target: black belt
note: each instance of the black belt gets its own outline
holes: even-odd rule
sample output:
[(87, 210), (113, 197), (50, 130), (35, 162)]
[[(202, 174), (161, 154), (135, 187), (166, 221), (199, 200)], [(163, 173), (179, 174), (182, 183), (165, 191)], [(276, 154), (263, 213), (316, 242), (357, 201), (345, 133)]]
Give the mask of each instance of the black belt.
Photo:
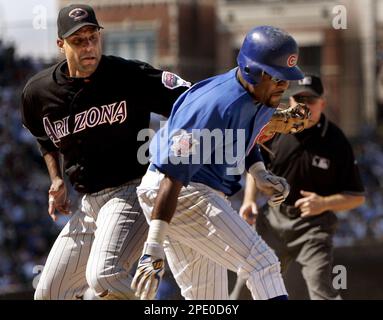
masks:
[(282, 203), (280, 206), (280, 212), (284, 215), (291, 219), (296, 219), (294, 218), (300, 217), (301, 213), (301, 212), (300, 208), (297, 208), (293, 206)]

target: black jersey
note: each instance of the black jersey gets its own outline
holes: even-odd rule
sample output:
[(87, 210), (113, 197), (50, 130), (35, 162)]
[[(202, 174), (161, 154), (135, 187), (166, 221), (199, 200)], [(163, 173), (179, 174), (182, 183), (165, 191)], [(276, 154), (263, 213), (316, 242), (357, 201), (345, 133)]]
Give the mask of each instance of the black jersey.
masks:
[(286, 178), (291, 188), (289, 195), (285, 202), (288, 205), (294, 205), (295, 201), (302, 197), (300, 190), (314, 192), (322, 196), (326, 196), (338, 193), (348, 193), (357, 195), (361, 195), (365, 192), (351, 146), (341, 130), (322, 114), (320, 121), (314, 126), (299, 133), (286, 135), (278, 134), (271, 140), (266, 143), (275, 156), (271, 155), (262, 148), (262, 154), (268, 169), (275, 174)]
[(105, 188), (118, 186), (130, 180), (141, 177), (145, 172), (147, 164), (140, 164), (137, 159), (137, 152), (142, 142), (137, 141), (137, 135), (140, 130), (149, 126), (151, 112), (169, 116), (174, 101), (191, 85), (174, 74), (156, 69), (146, 63), (109, 56), (102, 56), (99, 66), (89, 78), (71, 78), (66, 75), (67, 63), (63, 61), (39, 73), (30, 79), (23, 90), (22, 99), (22, 115), (23, 123), (37, 139), (42, 155), (59, 150), (64, 156), (64, 169), (75, 189), (80, 192), (89, 193), (96, 192)]

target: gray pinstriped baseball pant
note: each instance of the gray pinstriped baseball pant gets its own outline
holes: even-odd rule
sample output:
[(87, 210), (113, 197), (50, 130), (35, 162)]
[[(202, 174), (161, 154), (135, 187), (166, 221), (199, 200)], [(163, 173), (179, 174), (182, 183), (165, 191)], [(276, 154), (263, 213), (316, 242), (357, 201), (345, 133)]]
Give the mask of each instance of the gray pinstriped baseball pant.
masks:
[(57, 238), (50, 252), (35, 292), (35, 299), (75, 299), (81, 297), (89, 287), (97, 297), (103, 295), (105, 299), (128, 299), (134, 297), (130, 287), (131, 278), (129, 270), (139, 257), (145, 240), (147, 236), (148, 225), (139, 205), (136, 194), (136, 188), (140, 180), (140, 178), (115, 188), (108, 188), (96, 193), (84, 195), (81, 202), (81, 208), (70, 219)]
[[(254, 299), (268, 299), (282, 295), (287, 295), (280, 271), (280, 265), (278, 259), (274, 253), (258, 235), (238, 214), (231, 206), (230, 202), (220, 193), (205, 185), (197, 183), (190, 183), (187, 187), (183, 187), (179, 195), (176, 211), (170, 224), (168, 235), (165, 242), (165, 252), (169, 266), (184, 298), (192, 300), (199, 299), (215, 299), (224, 300), (228, 299), (228, 289), (227, 268), (237, 273), (239, 277), (246, 279), (246, 283), (251, 292)], [(139, 201), (148, 221), (150, 221), (150, 217), (159, 188), (160, 183), (164, 175), (158, 172), (148, 170), (137, 190)]]

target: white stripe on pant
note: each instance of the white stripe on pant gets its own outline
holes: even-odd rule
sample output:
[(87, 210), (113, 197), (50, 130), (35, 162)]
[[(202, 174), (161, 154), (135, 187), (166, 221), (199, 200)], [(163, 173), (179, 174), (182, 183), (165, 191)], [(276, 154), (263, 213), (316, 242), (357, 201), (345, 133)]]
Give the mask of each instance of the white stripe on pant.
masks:
[(81, 297), (89, 286), (97, 297), (103, 295), (105, 299), (128, 299), (134, 296), (130, 288), (131, 277), (128, 272), (139, 257), (142, 251), (143, 244), (147, 236), (148, 226), (137, 200), (136, 190), (139, 180), (135, 180), (119, 187), (106, 189), (97, 193), (83, 195), (81, 209), (73, 215), (56, 240), (49, 254), (35, 293), (35, 299), (75, 299)]
[[(167, 239), (165, 243), (165, 251), (169, 266), (181, 290), (181, 294), (187, 299), (228, 299), (227, 269), (237, 272), (238, 276), (245, 279), (254, 299), (268, 299), (278, 296), (287, 294), (280, 271), (280, 265), (278, 259), (274, 253), (252, 228), (245, 222), (231, 206), (230, 202), (218, 192), (202, 184), (196, 183), (192, 183), (181, 189), (175, 214), (171, 222)], [(148, 221), (150, 217), (163, 174), (149, 170), (144, 177), (141, 184), (137, 189), (140, 203)]]

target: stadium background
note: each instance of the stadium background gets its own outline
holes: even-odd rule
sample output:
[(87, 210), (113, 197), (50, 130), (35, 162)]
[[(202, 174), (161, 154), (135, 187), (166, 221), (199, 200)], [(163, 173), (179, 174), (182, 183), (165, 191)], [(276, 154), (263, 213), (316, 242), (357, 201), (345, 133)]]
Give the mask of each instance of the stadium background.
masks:
[[(120, 0), (67, 1), (59, 0), (56, 7), (72, 3), (89, 3), (96, 9), (100, 21), (105, 28), (103, 32), (104, 53), (144, 60), (155, 66), (177, 72), (185, 79), (196, 81), (234, 67), (237, 52), (246, 31), (255, 25), (268, 24), (286, 29), (296, 38), (300, 47), (300, 65), (304, 71), (320, 74), (325, 83), (329, 104), (327, 115), (343, 129), (352, 142), (367, 191), (367, 202), (355, 211), (339, 213), (339, 227), (335, 239), (335, 264), (345, 265), (347, 272), (347, 289), (340, 291), (345, 299), (383, 299), (383, 293), (383, 155), (383, 0), (304, 1), (254, 0)], [(0, 27), (0, 197), (0, 299), (32, 299), (33, 286), (54, 240), (67, 218), (61, 218), (55, 225), (48, 216), (46, 194), (49, 184), (45, 166), (30, 135), (21, 125), (19, 107), (21, 90), (29, 76), (60, 59), (59, 54), (38, 57), (18, 54), (22, 48), (3, 39)], [(293, 299), (305, 299), (308, 295), (295, 265), (289, 272), (287, 283)], [(33, 11), (29, 20), (5, 26), (8, 33), (33, 32)], [(46, 34), (51, 46), (55, 48), (56, 20), (49, 19)], [(176, 290), (162, 295), (166, 299), (176, 299), (180, 296)], [(233, 200), (234, 206), (239, 207), (241, 196), (240, 192)], [(172, 280), (169, 274), (165, 279), (171, 284)]]

